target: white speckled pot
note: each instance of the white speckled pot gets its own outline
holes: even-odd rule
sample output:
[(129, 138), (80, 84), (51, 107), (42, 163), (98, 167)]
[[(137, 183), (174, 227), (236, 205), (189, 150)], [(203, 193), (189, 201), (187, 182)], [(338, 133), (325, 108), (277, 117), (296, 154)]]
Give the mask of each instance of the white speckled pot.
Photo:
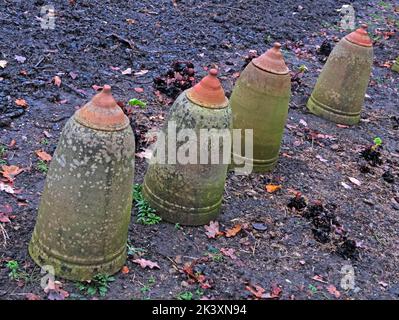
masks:
[(29, 248), (30, 255), (39, 266), (48, 265), (54, 266), (56, 276), (78, 281), (87, 280), (100, 273), (112, 274), (118, 271), (125, 263), (128, 227), (131, 215), (132, 195), (132, 186), (134, 174), (134, 137), (130, 125), (118, 131), (105, 131), (89, 128), (77, 122), (75, 114), (67, 123), (62, 133), (47, 176), (45, 188), (41, 200), (37, 221)]

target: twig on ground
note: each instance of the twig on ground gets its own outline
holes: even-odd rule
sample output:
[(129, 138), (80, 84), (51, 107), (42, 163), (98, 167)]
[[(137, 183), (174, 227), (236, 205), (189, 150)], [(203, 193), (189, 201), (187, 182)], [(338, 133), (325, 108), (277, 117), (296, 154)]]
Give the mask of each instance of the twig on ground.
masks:
[(3, 223), (0, 223), (0, 232), (2, 235), (3, 240), (2, 240), (4, 248), (6, 246), (7, 242), (7, 241), (9, 238), (8, 234), (6, 230), (3, 225)]
[(133, 50), (137, 52), (138, 51), (133, 42), (117, 34), (113, 33), (107, 36), (108, 37), (113, 37), (120, 41), (121, 42), (126, 44)]
[(66, 83), (63, 83), (63, 86), (69, 89), (78, 95), (83, 98), (87, 98), (87, 95), (84, 93), (80, 91), (76, 88)]

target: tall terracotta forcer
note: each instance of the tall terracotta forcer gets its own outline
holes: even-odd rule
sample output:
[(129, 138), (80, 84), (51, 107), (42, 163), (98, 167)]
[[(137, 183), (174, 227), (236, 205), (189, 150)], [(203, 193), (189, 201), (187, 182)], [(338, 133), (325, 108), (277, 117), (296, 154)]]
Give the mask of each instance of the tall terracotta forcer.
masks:
[(50, 166), (41, 200), (36, 224), (29, 247), (29, 252), (34, 261), (41, 266), (48, 265), (54, 267), (56, 276), (77, 281), (88, 280), (99, 273), (112, 274), (120, 270), (125, 261), (128, 227), (131, 215), (132, 197), (132, 188), (134, 173), (134, 137), (128, 119), (112, 97), (110, 86), (104, 85), (103, 90), (88, 103), (76, 112), (66, 124), (63, 130)]
[[(233, 129), (241, 129), (241, 151), (235, 151), (233, 148), (231, 168), (238, 167), (242, 167), (238, 163), (253, 161), (253, 171), (258, 172), (266, 172), (272, 169), (277, 163), (282, 137), (287, 116), (291, 91), (291, 80), (289, 72), (280, 49), (282, 44), (275, 43), (274, 46), (259, 57), (251, 61), (241, 74), (233, 90), (232, 95), (230, 100), (233, 114)], [(245, 129), (253, 129), (253, 159), (247, 159), (244, 152), (245, 148)]]
[[(150, 162), (143, 184), (143, 196), (164, 220), (185, 225), (199, 225), (206, 224), (217, 217), (220, 211), (230, 154), (231, 111), (226, 97), (217, 76), (217, 69), (211, 69), (208, 76), (204, 78), (195, 86), (183, 92), (176, 100), (171, 108), (168, 118), (162, 130), (163, 139), (158, 138), (156, 147), (157, 153), (163, 149), (161, 144), (167, 144), (164, 150), (166, 155), (163, 163), (160, 158)], [(196, 135), (197, 140), (180, 136), (186, 128)], [(190, 145), (187, 157), (193, 156), (190, 160), (181, 158), (185, 155), (181, 151)], [(210, 140), (216, 139), (217, 150), (212, 150)], [(201, 131), (209, 133), (211, 139), (205, 138), (201, 137)], [(226, 137), (227, 133), (227, 138), (225, 146), (218, 137)], [(218, 161), (212, 161), (211, 156), (217, 156)], [(176, 149), (172, 146), (176, 143)], [(205, 149), (207, 154), (203, 153)]]
[(358, 123), (360, 119), (360, 114), (363, 106), (371, 72), (373, 60), (373, 53), (372, 42), (367, 33), (367, 25), (362, 25), (360, 28), (344, 37), (334, 48), (329, 57), (318, 79), (312, 94), (307, 104), (308, 109), (313, 113), (323, 118), (340, 124), (353, 125)]

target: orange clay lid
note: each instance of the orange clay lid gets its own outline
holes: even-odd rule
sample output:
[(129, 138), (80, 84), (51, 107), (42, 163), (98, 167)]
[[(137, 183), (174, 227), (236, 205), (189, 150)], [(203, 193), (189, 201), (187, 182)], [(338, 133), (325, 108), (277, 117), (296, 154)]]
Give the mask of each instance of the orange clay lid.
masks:
[(368, 35), (367, 30), (368, 27), (367, 24), (362, 24), (360, 28), (344, 37), (347, 39), (347, 40), (355, 44), (366, 47), (372, 47), (372, 41)]
[(129, 124), (129, 120), (117, 103), (113, 97), (111, 91), (111, 87), (108, 85), (104, 85), (102, 91), (94, 96), (90, 101), (75, 113), (75, 120), (85, 126), (94, 129), (108, 131), (117, 131), (126, 128)]
[(224, 91), (218, 78), (217, 79), (218, 69), (210, 69), (208, 75), (204, 77), (201, 81), (187, 91), (186, 95), (188, 99), (194, 103), (199, 105), (203, 107), (210, 108), (219, 109), (227, 107), (228, 103), (228, 100), (225, 95)]
[(282, 44), (275, 42), (273, 47), (257, 58), (253, 59), (252, 62), (255, 66), (263, 70), (276, 74), (288, 74), (289, 70), (285, 63), (284, 58), (282, 54), (280, 49)]

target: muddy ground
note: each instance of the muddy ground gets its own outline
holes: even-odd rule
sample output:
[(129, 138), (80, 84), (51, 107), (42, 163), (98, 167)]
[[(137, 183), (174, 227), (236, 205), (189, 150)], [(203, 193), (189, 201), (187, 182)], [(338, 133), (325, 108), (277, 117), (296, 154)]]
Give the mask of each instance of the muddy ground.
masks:
[[(196, 80), (206, 74), (205, 67), (218, 66), (221, 79), (228, 95), (251, 49), (261, 53), (275, 41), (282, 42), (286, 61), (293, 74), (293, 93), (278, 166), (272, 173), (242, 177), (230, 174), (226, 183), (225, 199), (219, 221), (221, 229), (226, 230), (237, 224), (246, 227), (233, 237), (207, 238), (204, 227), (179, 227), (165, 222), (153, 226), (137, 225), (133, 209), (129, 235), (130, 254), (124, 273), (117, 273), (105, 297), (93, 296), (100, 299), (173, 299), (179, 297), (198, 299), (253, 299), (257, 297), (245, 287), (258, 285), (266, 290), (262, 298), (289, 299), (399, 299), (399, 144), (398, 75), (388, 68), (399, 53), (398, 30), (399, 7), (395, 1), (301, 1), (232, 1), (156, 0), (134, 1), (51, 1), (56, 11), (55, 30), (45, 30), (40, 27), (40, 9), (47, 1), (0, 0), (0, 59), (9, 62), (0, 72), (0, 143), (4, 148), (2, 164), (15, 165), (25, 170), (16, 177), (12, 187), (20, 193), (13, 194), (0, 190), (0, 207), (11, 221), (1, 223), (9, 237), (5, 242), (0, 233), (0, 299), (48, 299), (40, 284), (40, 270), (28, 256), (27, 247), (34, 225), (45, 176), (38, 168), (37, 149), (53, 154), (61, 131), (67, 119), (95, 93), (92, 85), (110, 84), (117, 99), (124, 103), (133, 97), (147, 101), (147, 107), (133, 109), (132, 120), (138, 140), (138, 153), (146, 149), (145, 132), (161, 126), (173, 99), (155, 90), (152, 79), (163, 75), (177, 59), (194, 63)], [(328, 53), (317, 49), (324, 43), (332, 45), (348, 32), (339, 29), (340, 13), (336, 10), (348, 2), (353, 4), (358, 22), (368, 22), (375, 49), (373, 71), (360, 124), (349, 128), (325, 121), (307, 112), (305, 105)], [(336, 219), (339, 230), (327, 235), (327, 239), (318, 233), (312, 213), (319, 212), (320, 204)], [(359, 153), (371, 145), (375, 136), (382, 138), (381, 163), (373, 168)], [(93, 299), (72, 282), (59, 279), (71, 299)], [(354, 268), (354, 290), (341, 288), (342, 271)], [(302, 213), (287, 206), (299, 191), (309, 206)], [(158, 263), (160, 269), (143, 269), (131, 261), (139, 256)], [(9, 260), (18, 261), (21, 280), (11, 279), (6, 265)], [(136, 182), (141, 183), (147, 165), (145, 159), (136, 157)], [(207, 280), (198, 283), (182, 271), (184, 264), (193, 262), (194, 273)], [(282, 190), (269, 194), (264, 187), (270, 183), (282, 184)], [(220, 254), (222, 248), (235, 250), (233, 258)], [(51, 79), (58, 75), (62, 82), (58, 88)], [(18, 106), (15, 99), (25, 99), (27, 106)], [(130, 67), (132, 74), (121, 74)]]

